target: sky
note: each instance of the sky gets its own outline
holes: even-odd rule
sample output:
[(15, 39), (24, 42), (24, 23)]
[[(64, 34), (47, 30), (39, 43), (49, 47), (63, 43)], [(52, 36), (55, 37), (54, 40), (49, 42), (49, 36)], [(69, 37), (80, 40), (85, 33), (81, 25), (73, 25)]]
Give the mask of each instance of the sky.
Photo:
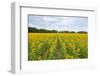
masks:
[(88, 18), (86, 17), (77, 17), (79, 16), (75, 17), (71, 17), (65, 16), (67, 17), (63, 16), (44, 16), (40, 15), (42, 16), (36, 15), (29, 15), (28, 18), (28, 27), (34, 27), (40, 29), (56, 30), (59, 31), (76, 31), (74, 32), (81, 31), (88, 31)]

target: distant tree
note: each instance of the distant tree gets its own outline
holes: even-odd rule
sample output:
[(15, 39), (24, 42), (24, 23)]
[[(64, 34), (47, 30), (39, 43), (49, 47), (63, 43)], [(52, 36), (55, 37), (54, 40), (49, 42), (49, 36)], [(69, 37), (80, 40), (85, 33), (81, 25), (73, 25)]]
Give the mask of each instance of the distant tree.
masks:
[(69, 31), (59, 31), (59, 33), (69, 33)]
[(70, 31), (70, 33), (76, 33), (74, 31)]
[(53, 30), (42, 29), (38, 29), (33, 27), (29, 27), (28, 30), (28, 32), (35, 33), (57, 33), (59, 31)]
[(38, 32), (38, 29), (30, 27), (28, 28), (28, 32)]
[(79, 31), (76, 33), (83, 33), (83, 34), (88, 32), (84, 31)]
[[(51, 30), (43, 29), (39, 29), (32, 27), (28, 27), (28, 32), (35, 33), (58, 33), (56, 32), (63, 33), (76, 33), (75, 31), (63, 31)], [(87, 33), (86, 31), (78, 31), (77, 33)]]
[(57, 33), (59, 31), (53, 30), (52, 31), (53, 33)]

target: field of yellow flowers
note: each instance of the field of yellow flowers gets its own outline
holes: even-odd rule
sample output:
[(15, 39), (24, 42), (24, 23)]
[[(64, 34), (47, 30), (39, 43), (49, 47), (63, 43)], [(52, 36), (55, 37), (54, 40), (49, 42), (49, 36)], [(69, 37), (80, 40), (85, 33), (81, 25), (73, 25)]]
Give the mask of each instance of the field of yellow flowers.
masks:
[(84, 34), (72, 33), (28, 33), (28, 59), (29, 61), (36, 60), (49, 60), (64, 59), (81, 59), (88, 58), (88, 34)]

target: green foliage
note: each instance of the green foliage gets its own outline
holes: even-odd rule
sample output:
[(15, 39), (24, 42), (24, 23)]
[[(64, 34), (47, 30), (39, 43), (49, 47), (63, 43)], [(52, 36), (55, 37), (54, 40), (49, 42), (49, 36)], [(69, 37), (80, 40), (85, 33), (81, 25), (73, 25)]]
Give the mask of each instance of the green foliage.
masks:
[(88, 58), (88, 41), (87, 41), (88, 39), (87, 34), (71, 34), (55, 33), (48, 34), (46, 33), (41, 34), (33, 33), (29, 33), (28, 48), (28, 60), (32, 61), (33, 60), (48, 60), (63, 59), (79, 59)]
[(44, 29), (40, 29), (33, 27), (28, 27), (28, 32), (31, 33), (59, 33), (57, 32), (62, 33), (82, 33), (80, 34), (88, 33), (85, 31), (77, 31), (79, 32), (71, 31), (63, 31), (51, 30)]

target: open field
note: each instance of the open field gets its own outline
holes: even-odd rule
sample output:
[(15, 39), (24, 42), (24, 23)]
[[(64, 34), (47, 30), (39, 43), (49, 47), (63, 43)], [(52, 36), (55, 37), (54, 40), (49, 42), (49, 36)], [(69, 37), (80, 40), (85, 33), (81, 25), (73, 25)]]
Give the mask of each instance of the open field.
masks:
[(49, 60), (64, 59), (81, 59), (88, 58), (88, 34), (71, 33), (28, 33), (28, 59), (29, 61), (36, 60)]

